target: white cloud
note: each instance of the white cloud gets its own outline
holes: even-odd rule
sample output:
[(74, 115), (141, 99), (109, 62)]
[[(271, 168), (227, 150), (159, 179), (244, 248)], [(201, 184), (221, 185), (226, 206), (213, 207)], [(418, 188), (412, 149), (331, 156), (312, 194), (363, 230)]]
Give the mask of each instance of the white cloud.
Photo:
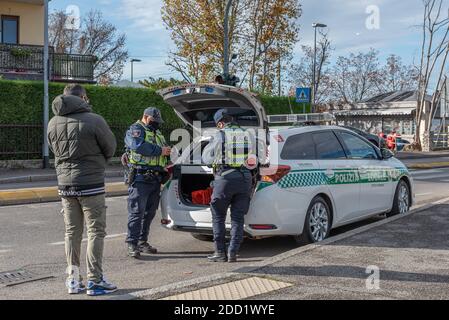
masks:
[(139, 28), (143, 32), (147, 32), (164, 29), (161, 17), (161, 8), (162, 4), (160, 0), (121, 0), (121, 9), (120, 7), (121, 14), (125, 15), (131, 22), (132, 27)]
[[(419, 47), (420, 34), (415, 26), (421, 22), (422, 10), (422, 0), (399, 1), (395, 0), (323, 0), (319, 1), (305, 0), (301, 2), (303, 6), (303, 14), (298, 22), (301, 26), (300, 35), (300, 42), (295, 48), (295, 55), (300, 55), (300, 45), (313, 45), (313, 33), (312, 22), (318, 22), (328, 24), (329, 36), (335, 49), (334, 56), (346, 54), (351, 51), (364, 51), (372, 47), (378, 50), (383, 54), (396, 53), (403, 55), (405, 60), (412, 60), (415, 53), (414, 42)], [(367, 6), (378, 6), (380, 15), (380, 30), (370, 30), (366, 28), (366, 21), (369, 15), (366, 11)], [(404, 44), (404, 48), (399, 47)]]
[[(422, 0), (399, 1), (395, 0), (299, 0), (303, 8), (303, 13), (298, 22), (300, 26), (300, 41), (295, 47), (294, 52), (295, 60), (299, 59), (301, 45), (313, 45), (313, 33), (312, 22), (326, 23), (329, 27), (329, 35), (335, 49), (334, 58), (340, 55), (345, 55), (350, 52), (365, 51), (372, 47), (380, 51), (383, 56), (393, 53), (401, 55), (405, 62), (412, 62), (418, 53), (420, 38), (420, 30), (415, 26), (421, 23), (422, 15)], [(127, 34), (130, 52), (132, 56), (141, 57), (143, 61), (135, 70), (135, 77), (139, 78), (149, 75), (177, 76), (165, 64), (167, 54), (172, 44), (169, 31), (165, 29), (161, 17), (162, 0), (114, 0), (115, 6), (111, 5), (114, 12), (114, 18), (122, 21), (121, 30)], [(368, 16), (366, 8), (373, 5), (379, 7), (380, 13), (380, 30), (370, 30), (366, 28), (366, 20)], [(129, 64), (125, 71), (124, 77), (130, 78)], [(112, 0), (98, 0), (106, 4)]]

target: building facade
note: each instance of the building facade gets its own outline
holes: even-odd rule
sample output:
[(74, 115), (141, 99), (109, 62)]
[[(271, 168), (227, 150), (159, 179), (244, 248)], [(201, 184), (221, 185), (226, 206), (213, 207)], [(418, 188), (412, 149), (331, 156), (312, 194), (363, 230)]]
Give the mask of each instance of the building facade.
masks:
[[(394, 130), (400, 134), (406, 139), (413, 139), (416, 131), (416, 123), (415, 119), (418, 102), (418, 91), (399, 91), (379, 95), (355, 104), (328, 105), (327, 108), (330, 113), (333, 114), (338, 125), (352, 126), (374, 134), (385, 133), (387, 134)], [(424, 113), (430, 112), (431, 97), (426, 98)]]
[[(45, 12), (43, 0), (0, 0), (0, 76), (5, 79), (16, 80), (16, 79), (27, 80), (43, 80), (44, 58), (44, 22)], [(96, 61), (96, 57), (89, 55), (81, 55), (61, 53), (54, 52), (54, 48), (50, 47), (50, 80), (58, 82), (69, 82), (94, 83), (94, 68)]]

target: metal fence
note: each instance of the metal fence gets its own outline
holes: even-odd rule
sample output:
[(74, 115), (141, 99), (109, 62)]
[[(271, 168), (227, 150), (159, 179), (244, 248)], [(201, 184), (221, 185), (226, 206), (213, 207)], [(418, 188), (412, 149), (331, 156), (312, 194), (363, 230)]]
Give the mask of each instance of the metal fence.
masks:
[[(0, 124), (0, 160), (26, 160), (41, 159), (42, 157), (43, 139), (43, 124)], [(114, 125), (113, 123), (110, 127), (116, 138), (117, 144), (117, 148), (115, 156), (118, 157), (122, 155), (124, 151), (124, 138), (129, 126), (125, 125)], [(162, 132), (169, 142), (170, 133), (177, 128), (169, 125), (165, 125), (161, 129)], [(50, 156), (53, 157), (52, 153)]]
[[(44, 66), (43, 64), (44, 58), (43, 46), (0, 44), (0, 72), (7, 73), (24, 73), (43, 74)], [(94, 82), (94, 69), (96, 57), (88, 55), (53, 53), (53, 48), (50, 48), (50, 76), (52, 81), (81, 81)]]
[(0, 160), (20, 160), (37, 159), (41, 158), (42, 150), (42, 144), (43, 128), (41, 124), (0, 124)]
[(42, 73), (44, 68), (43, 63), (44, 59), (43, 48), (42, 46), (24, 45), (20, 45), (0, 44), (0, 69), (4, 71), (31, 72)]
[(432, 133), (432, 149), (434, 150), (441, 149), (445, 149), (449, 148), (449, 135), (446, 133), (439, 133), (441, 134), (436, 133)]
[(56, 81), (59, 80), (68, 80), (72, 81), (83, 80), (93, 81), (94, 77), (94, 71), (95, 57), (90, 55), (58, 54), (56, 53), (51, 55), (52, 67), (51, 73), (52, 75), (52, 80)]

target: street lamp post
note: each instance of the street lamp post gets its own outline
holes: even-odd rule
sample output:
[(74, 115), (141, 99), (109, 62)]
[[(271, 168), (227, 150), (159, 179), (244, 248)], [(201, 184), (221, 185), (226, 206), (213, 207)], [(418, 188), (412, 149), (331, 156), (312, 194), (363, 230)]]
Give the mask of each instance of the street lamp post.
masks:
[(143, 60), (137, 59), (131, 59), (131, 82), (134, 82), (134, 70), (133, 66), (134, 62), (140, 62)]
[(317, 87), (316, 78), (316, 65), (317, 45), (317, 28), (323, 28), (327, 27), (327, 25), (319, 23), (313, 23), (312, 26), (314, 29), (314, 52), (313, 67), (313, 71), (312, 90), (312, 107), (316, 106), (315, 105), (316, 99), (316, 91)]
[(229, 15), (232, 4), (232, 0), (227, 0), (224, 19), (224, 48), (223, 55), (224, 61), (223, 70), (223, 74), (225, 82), (227, 82), (229, 78)]
[(47, 139), (47, 133), (49, 118), (49, 33), (48, 28), (49, 4), (49, 0), (44, 0), (44, 62), (44, 95), (43, 126), (43, 168), (45, 169), (49, 168), (49, 147)]

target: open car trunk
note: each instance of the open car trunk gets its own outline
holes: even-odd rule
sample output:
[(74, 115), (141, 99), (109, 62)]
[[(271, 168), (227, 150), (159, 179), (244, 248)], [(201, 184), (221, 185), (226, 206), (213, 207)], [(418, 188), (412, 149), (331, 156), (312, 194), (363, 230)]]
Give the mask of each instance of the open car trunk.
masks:
[[(170, 105), (181, 120), (198, 132), (200, 132), (202, 138), (210, 137), (215, 133), (216, 127), (214, 116), (217, 111), (224, 108), (228, 110), (229, 114), (233, 116), (235, 122), (244, 129), (268, 129), (267, 117), (264, 109), (256, 95), (240, 88), (230, 86), (215, 84), (188, 84), (164, 89), (157, 92), (163, 97), (166, 103)], [(173, 178), (178, 180), (179, 195), (185, 205), (200, 206), (192, 201), (192, 192), (205, 190), (211, 187), (211, 183), (214, 179), (212, 169), (202, 165), (192, 165), (193, 161), (180, 161), (185, 164), (178, 165)], [(203, 140), (192, 143), (189, 148), (183, 156), (184, 160), (193, 160), (193, 154), (192, 150), (200, 147), (202, 152), (209, 141)], [(269, 141), (267, 132), (265, 144)], [(186, 166), (185, 163), (191, 163)], [(209, 205), (202, 205), (206, 207)]]
[(192, 198), (192, 192), (201, 190), (205, 190), (209, 188), (215, 177), (211, 174), (182, 174), (179, 181), (180, 195), (185, 204), (198, 206), (200, 204), (194, 204)]

